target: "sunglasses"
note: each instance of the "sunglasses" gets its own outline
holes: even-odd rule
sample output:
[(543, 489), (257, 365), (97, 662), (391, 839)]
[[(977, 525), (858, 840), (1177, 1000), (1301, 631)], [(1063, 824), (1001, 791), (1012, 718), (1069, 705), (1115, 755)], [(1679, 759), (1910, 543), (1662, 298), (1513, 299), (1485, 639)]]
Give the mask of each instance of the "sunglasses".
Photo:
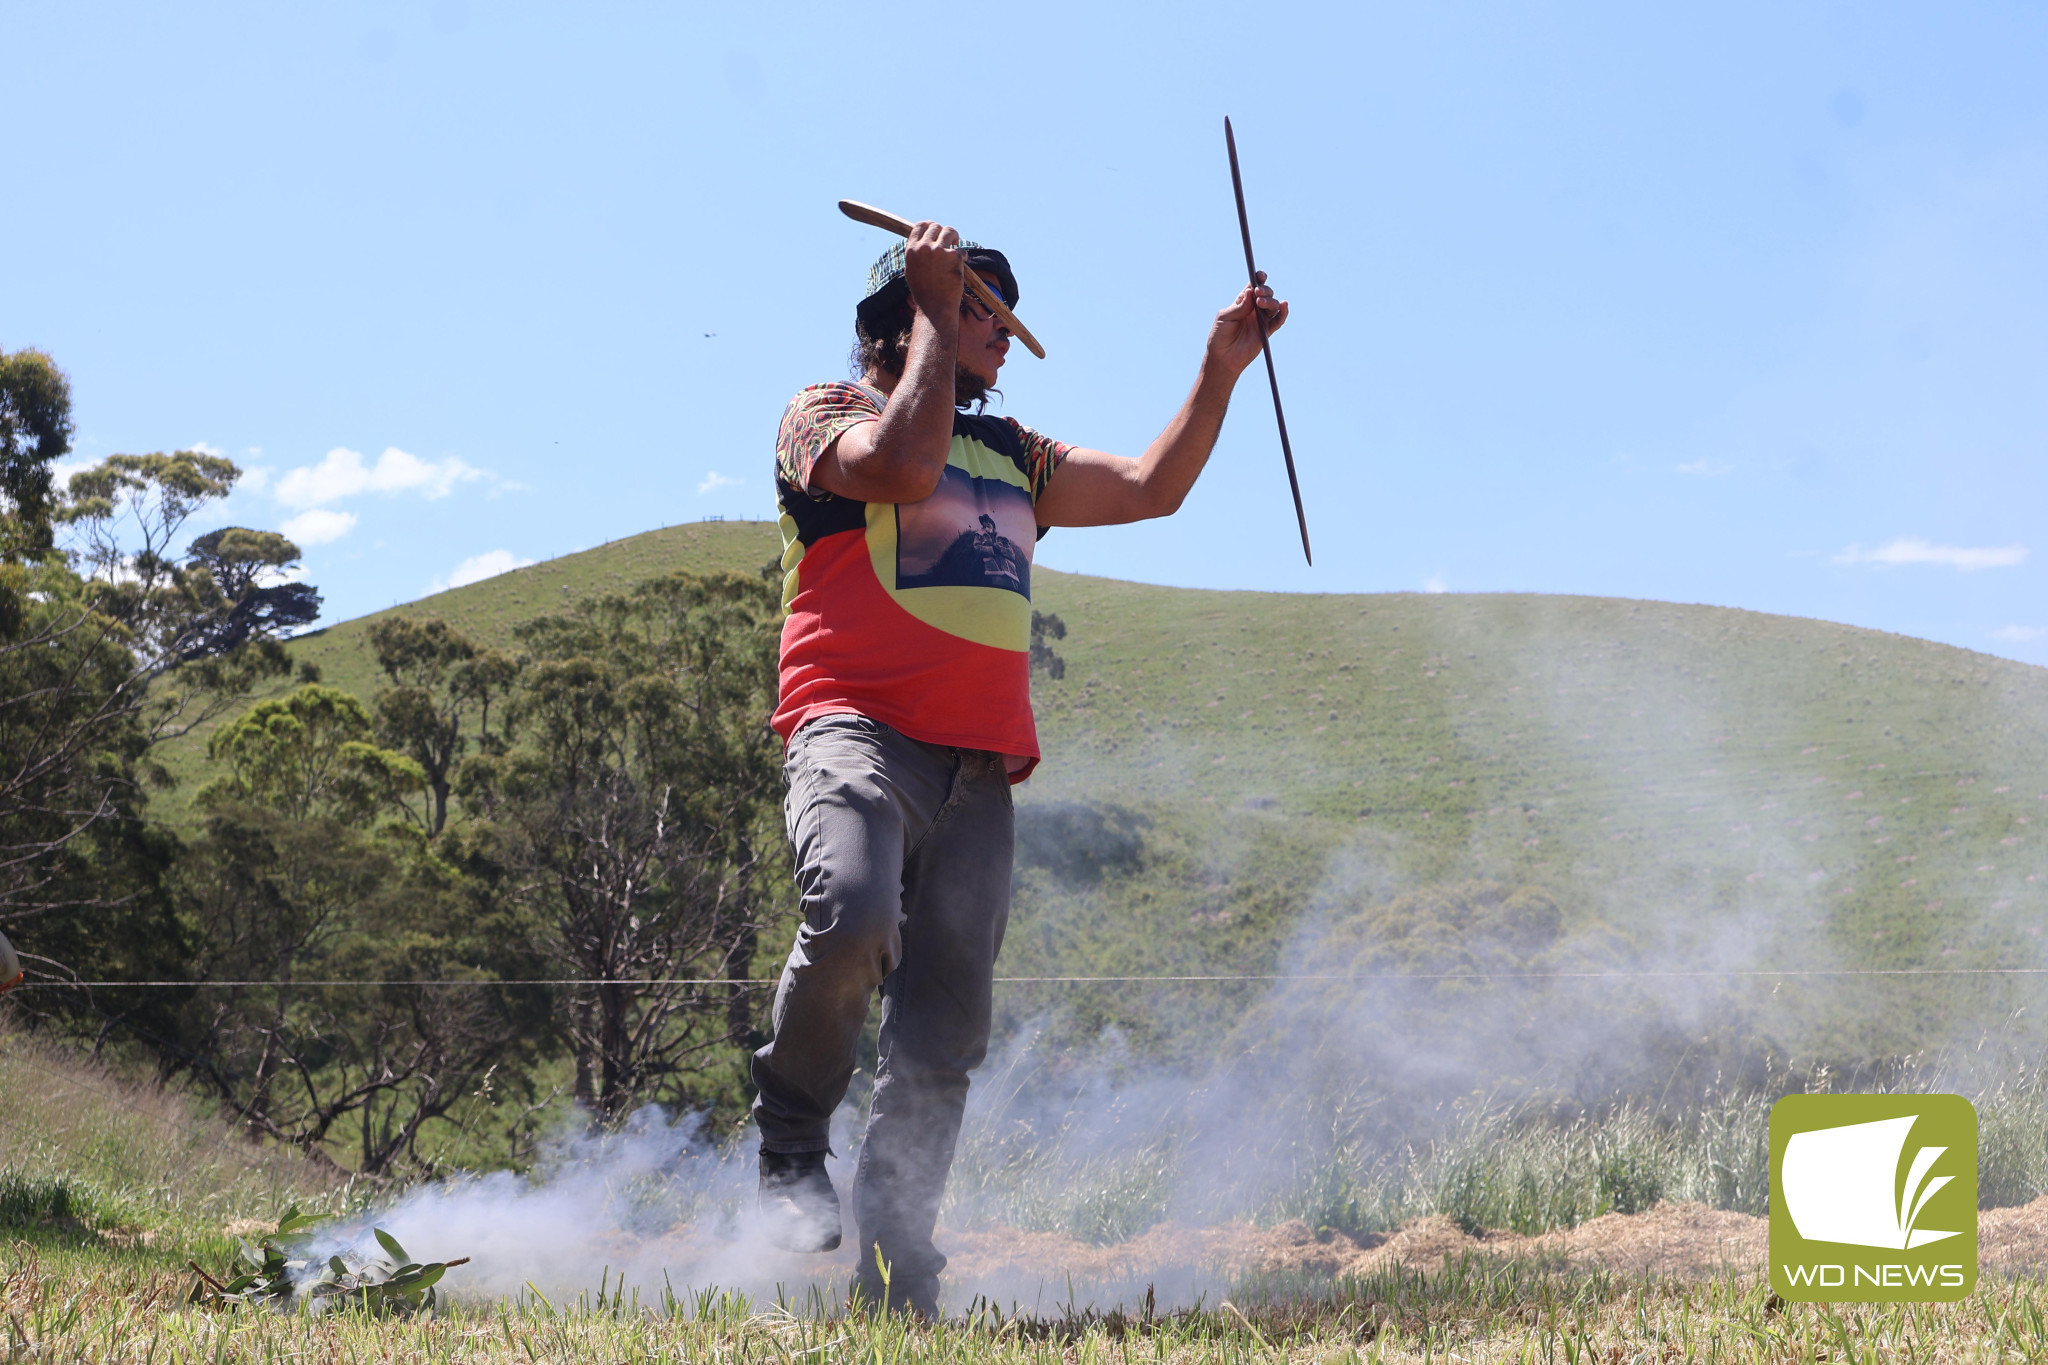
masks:
[[(961, 300), (961, 315), (975, 321), (983, 321), (992, 318), (994, 314), (971, 289), (964, 289)], [(984, 280), (991, 293), (1001, 297), (1001, 291), (999, 286), (989, 284)]]

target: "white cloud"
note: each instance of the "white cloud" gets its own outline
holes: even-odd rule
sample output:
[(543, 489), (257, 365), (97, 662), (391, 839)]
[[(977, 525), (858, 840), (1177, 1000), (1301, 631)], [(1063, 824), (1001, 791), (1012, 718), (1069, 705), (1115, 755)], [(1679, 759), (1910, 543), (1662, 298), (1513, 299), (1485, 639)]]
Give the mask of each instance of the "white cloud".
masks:
[(197, 441), (180, 448), (213, 457), (221, 457), (224, 453), (221, 449), (203, 441)]
[(302, 547), (329, 543), (343, 538), (354, 528), (359, 518), (353, 513), (331, 509), (316, 508), (304, 512), (285, 521), (281, 528), (283, 534)]
[(1722, 477), (1732, 472), (1732, 465), (1714, 463), (1703, 458), (1696, 461), (1678, 464), (1673, 467), (1676, 472), (1686, 475), (1705, 477)]
[(414, 491), (431, 500), (446, 496), (456, 484), (486, 477), (484, 472), (453, 456), (432, 463), (395, 447), (387, 447), (374, 464), (366, 464), (361, 453), (341, 447), (330, 450), (318, 464), (293, 468), (278, 481), (276, 499), (287, 506), (301, 508), (317, 507), (345, 498), (367, 493), (391, 494)]
[(1935, 545), (1921, 538), (1901, 537), (1875, 549), (1865, 550), (1854, 543), (1833, 557), (1833, 563), (1845, 565), (1862, 564), (1889, 566), (1914, 565), (1935, 565), (1967, 572), (1989, 568), (2018, 566), (2028, 558), (2029, 548), (2018, 545), (1995, 547), (1968, 547)]
[(75, 475), (95, 467), (101, 461), (94, 459), (81, 458), (70, 460), (60, 459), (51, 463), (50, 470), (54, 488), (68, 489), (70, 479)]
[(698, 496), (704, 496), (724, 488), (740, 486), (743, 481), (736, 477), (728, 476), (713, 470), (697, 487)]
[(1423, 592), (1430, 594), (1440, 594), (1450, 592), (1449, 586), (1441, 573), (1430, 576), (1423, 585)]
[(445, 580), (436, 581), (431, 590), (437, 592), (469, 585), (535, 563), (532, 559), (520, 557), (508, 550), (499, 549), (470, 557), (458, 564)]
[(244, 469), (241, 478), (236, 487), (238, 492), (261, 492), (269, 485), (272, 471), (269, 467), (250, 467)]
[(1991, 638), (2017, 643), (2023, 643), (2048, 638), (2048, 628), (2037, 626), (2025, 626), (2014, 624), (1990, 632)]

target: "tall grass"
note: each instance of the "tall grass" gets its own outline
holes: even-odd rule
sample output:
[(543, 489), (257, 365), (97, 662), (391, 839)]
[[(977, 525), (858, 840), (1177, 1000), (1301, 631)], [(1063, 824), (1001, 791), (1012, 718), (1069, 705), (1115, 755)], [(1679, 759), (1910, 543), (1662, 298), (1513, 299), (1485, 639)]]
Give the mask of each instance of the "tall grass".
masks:
[(1633, 1214), (1665, 1201), (1689, 1201), (1757, 1216), (1769, 1211), (1768, 1114), (1777, 1095), (1789, 1089), (1964, 1093), (1980, 1115), (1980, 1204), (2011, 1207), (2048, 1194), (2048, 1076), (2021, 1059), (1954, 1055), (1905, 1059), (1880, 1076), (1845, 1084), (1821, 1067), (1781, 1091), (1729, 1090), (1677, 1114), (1629, 1101), (1560, 1115), (1552, 1108), (1476, 1095), (1441, 1107), (1433, 1131), (1403, 1146), (1345, 1137), (1328, 1097), (1304, 1097), (1293, 1112), (1231, 1117), (1223, 1138), (1185, 1091), (1132, 1089), (1102, 1094), (1083, 1086), (1064, 1110), (1024, 1113), (1014, 1059), (997, 1073), (962, 1134), (947, 1210), (948, 1219), (1060, 1232), (1097, 1245), (1118, 1242), (1164, 1219), (1200, 1223), (1237, 1219), (1268, 1223), (1292, 1219), (1354, 1236), (1389, 1231), (1416, 1217), (1443, 1214), (1468, 1231), (1504, 1229), (1530, 1235), (1612, 1213)]
[(1207, 1152), (1183, 1115), (1159, 1115), (1151, 1128), (1127, 1112), (1104, 1124), (1079, 1118), (1047, 1130), (1023, 1124), (972, 1124), (964, 1134), (948, 1201), (951, 1217), (1063, 1233), (1096, 1245), (1118, 1242), (1166, 1218), (1198, 1223), (1237, 1219), (1266, 1223), (1295, 1219), (1351, 1235), (1386, 1232), (1417, 1216), (1444, 1214), (1469, 1231), (1504, 1228), (1525, 1234), (1571, 1226), (1609, 1212), (1637, 1213), (1660, 1201), (1690, 1200), (1749, 1213), (1766, 1212), (1768, 1192), (1768, 1098), (1744, 1093), (1677, 1122), (1630, 1104), (1563, 1122), (1481, 1098), (1449, 1107), (1444, 1128), (1429, 1141), (1395, 1149), (1281, 1140), (1247, 1141), (1223, 1152)]
[(182, 1096), (120, 1078), (67, 1050), (0, 1026), (0, 1221), (16, 1227), (75, 1219), (92, 1224), (146, 1229), (173, 1224), (217, 1228), (231, 1219), (272, 1216), (287, 1203), (339, 1209), (349, 1196), (347, 1174), (317, 1165), (296, 1152), (252, 1143), (226, 1123), (201, 1113)]
[(2010, 1079), (2000, 1081), (1976, 1099), (1979, 1116), (1980, 1206), (2001, 1207), (2023, 1204), (2048, 1193), (2048, 1081), (2037, 1064), (2021, 1066)]
[(1419, 1215), (1446, 1215), (1468, 1232), (1505, 1228), (1525, 1235), (1573, 1225), (1609, 1213), (1637, 1214), (1662, 1201), (1694, 1201), (1756, 1215), (1767, 1211), (1769, 1100), (1756, 1094), (1731, 1094), (1709, 1107), (1675, 1120), (1629, 1104), (1563, 1121), (1480, 1100), (1455, 1107), (1445, 1132), (1425, 1143), (1391, 1152), (1341, 1151), (1308, 1182), (1280, 1192), (1254, 1217), (1294, 1217), (1351, 1234), (1385, 1231)]

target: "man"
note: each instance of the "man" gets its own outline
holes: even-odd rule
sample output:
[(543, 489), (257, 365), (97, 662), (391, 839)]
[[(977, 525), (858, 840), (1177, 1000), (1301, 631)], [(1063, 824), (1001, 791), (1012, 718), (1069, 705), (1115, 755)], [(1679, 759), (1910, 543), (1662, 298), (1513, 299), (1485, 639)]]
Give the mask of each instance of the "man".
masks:
[(923, 221), (875, 264), (856, 317), (858, 383), (817, 384), (795, 396), (777, 437), (786, 610), (776, 728), (786, 741), (787, 818), (804, 918), (773, 1003), (773, 1040), (754, 1055), (762, 1208), (775, 1240), (795, 1251), (828, 1251), (840, 1245), (839, 1202), (826, 1170), (830, 1118), (849, 1085), (870, 994), (883, 992), (879, 1066), (853, 1190), (859, 1240), (854, 1299), (936, 1318), (943, 1257), (931, 1240), (972, 1072), (984, 1059), (990, 1031), (993, 969), (1006, 924), (1014, 838), (1010, 784), (1023, 781), (1039, 758), (1028, 688), (1031, 550), (1047, 528), (1126, 523), (1175, 512), (1210, 456), (1237, 378), (1289, 311), (1262, 282), (1241, 292), (1213, 323), (1192, 393), (1158, 439), (1136, 460), (1066, 445), (978, 410), (1009, 352), (1010, 334), (963, 286), (970, 268), (1013, 308), (1019, 292), (1006, 257)]

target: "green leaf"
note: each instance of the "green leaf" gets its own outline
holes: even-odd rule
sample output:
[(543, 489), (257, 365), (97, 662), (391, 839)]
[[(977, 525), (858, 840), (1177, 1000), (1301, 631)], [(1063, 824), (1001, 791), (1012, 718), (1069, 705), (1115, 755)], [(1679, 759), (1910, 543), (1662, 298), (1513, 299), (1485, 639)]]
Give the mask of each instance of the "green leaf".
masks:
[(425, 1265), (409, 1267), (405, 1272), (394, 1276), (386, 1282), (384, 1287), (391, 1290), (403, 1290), (409, 1293), (436, 1284), (447, 1271), (446, 1263), (430, 1263)]

